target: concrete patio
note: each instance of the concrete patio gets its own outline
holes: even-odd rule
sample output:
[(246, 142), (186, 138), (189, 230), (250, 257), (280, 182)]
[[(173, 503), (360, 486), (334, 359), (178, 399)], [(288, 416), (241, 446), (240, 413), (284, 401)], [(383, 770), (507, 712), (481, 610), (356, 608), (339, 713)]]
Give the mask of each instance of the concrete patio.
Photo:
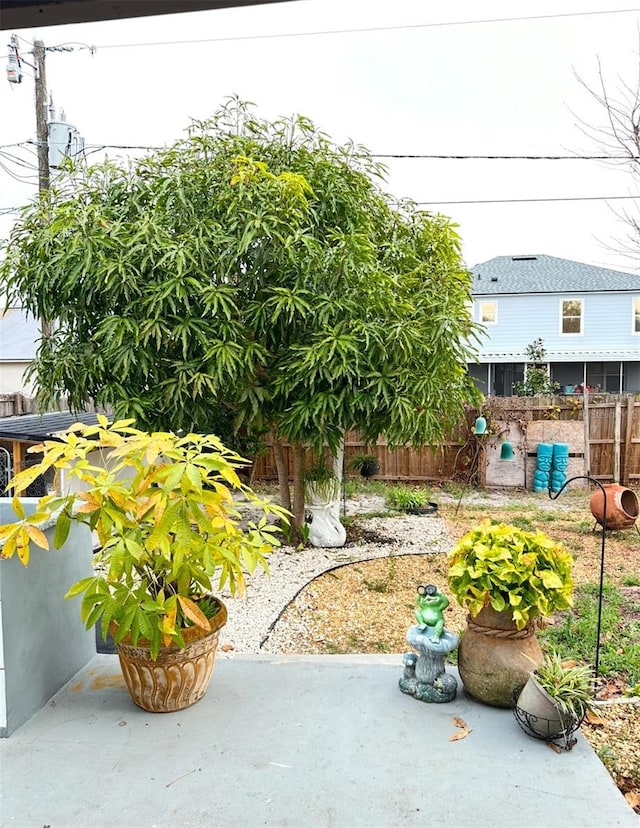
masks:
[[(521, 732), (511, 712), (482, 706), (460, 691), (455, 701), (442, 705), (421, 703), (399, 691), (397, 684), (402, 671), (401, 656), (260, 656), (219, 659), (207, 697), (193, 707), (177, 714), (148, 714), (133, 705), (123, 684), (116, 655), (97, 656), (32, 719), (0, 744), (1, 774), (0, 823), (4, 826), (67, 828), (140, 828), (291, 826), (298, 828), (336, 827), (342, 828), (443, 825), (456, 827), (621, 826), (637, 828), (640, 823), (583, 737), (570, 752), (557, 753)], [(454, 715), (463, 718), (472, 732), (465, 738), (451, 742)]]

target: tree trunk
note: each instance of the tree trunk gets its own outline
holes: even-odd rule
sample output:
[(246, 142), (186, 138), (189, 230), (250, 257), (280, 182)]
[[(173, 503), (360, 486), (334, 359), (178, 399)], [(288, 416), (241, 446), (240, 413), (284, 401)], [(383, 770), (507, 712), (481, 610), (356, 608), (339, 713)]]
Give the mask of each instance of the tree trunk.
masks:
[(278, 477), (280, 504), (291, 512), (291, 500), (288, 476), (288, 466), (285, 459), (284, 449), (281, 441), (274, 436), (273, 441), (273, 448)]
[(333, 472), (342, 486), (344, 466), (344, 456), (345, 440), (344, 434), (332, 459), (333, 467)]
[(303, 527), (305, 518), (304, 487), (305, 459), (305, 450), (303, 445), (296, 442), (293, 446), (293, 505), (292, 509), (294, 517), (294, 526), (299, 530)]

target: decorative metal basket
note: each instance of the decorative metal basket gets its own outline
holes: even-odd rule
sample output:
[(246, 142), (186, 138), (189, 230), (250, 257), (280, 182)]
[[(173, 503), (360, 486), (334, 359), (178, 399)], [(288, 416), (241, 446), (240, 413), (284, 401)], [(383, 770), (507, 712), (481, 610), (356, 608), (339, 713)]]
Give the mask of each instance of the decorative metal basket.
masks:
[(534, 738), (557, 745), (566, 751), (572, 750), (578, 740), (572, 736), (580, 727), (584, 719), (584, 715), (577, 719), (569, 716), (563, 716), (564, 729), (556, 730), (557, 722), (528, 713), (519, 707), (517, 702), (522, 688), (517, 688), (512, 695), (512, 707), (515, 718), (522, 730), (528, 735)]

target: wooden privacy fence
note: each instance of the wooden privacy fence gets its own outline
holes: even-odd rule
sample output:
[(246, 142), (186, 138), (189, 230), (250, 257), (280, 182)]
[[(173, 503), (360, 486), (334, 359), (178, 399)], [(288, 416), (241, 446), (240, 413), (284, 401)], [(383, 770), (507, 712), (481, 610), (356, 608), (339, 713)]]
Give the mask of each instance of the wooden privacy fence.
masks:
[[(605, 482), (618, 482), (630, 486), (640, 486), (640, 395), (603, 395), (579, 396), (487, 398), (481, 410), (468, 412), (466, 422), (460, 424), (440, 448), (415, 448), (408, 447), (389, 450), (382, 439), (374, 446), (365, 444), (357, 432), (347, 432), (345, 440), (345, 467), (350, 475), (349, 461), (358, 453), (376, 454), (380, 468), (376, 479), (414, 483), (453, 480), (484, 480), (484, 469), (478, 467), (483, 461), (483, 452), (478, 450), (478, 440), (473, 433), (474, 418), (481, 412), (489, 421), (489, 440), (501, 440), (506, 432), (511, 440), (513, 434), (520, 435), (522, 463), (526, 463), (530, 448), (527, 443), (527, 423), (543, 420), (554, 426), (551, 430), (555, 441), (576, 443), (576, 432), (580, 435), (580, 444), (574, 454), (573, 468)], [(267, 437), (266, 451), (254, 460), (253, 480), (272, 480), (278, 477), (270, 441)], [(291, 448), (285, 445), (285, 455), (290, 473), (293, 467)]]
[[(514, 439), (520, 443), (519, 457), (530, 464), (537, 444), (527, 436), (528, 423), (542, 421), (543, 429), (529, 428), (531, 433), (551, 433), (551, 437), (542, 440), (572, 443), (573, 469), (606, 482), (618, 482), (628, 486), (640, 486), (640, 395), (597, 395), (579, 396), (487, 398), (481, 410), (467, 412), (466, 423), (462, 421), (441, 447), (416, 449), (409, 447), (389, 450), (382, 439), (374, 446), (365, 444), (357, 432), (348, 432), (345, 441), (345, 468), (352, 474), (348, 464), (357, 453), (371, 453), (376, 455), (380, 468), (376, 479), (414, 483), (453, 480), (484, 482), (483, 453), (472, 430), (476, 416), (482, 412), (489, 422), (489, 440)], [(36, 401), (19, 394), (1, 394), (0, 399), (0, 417), (37, 413)], [(268, 438), (266, 451), (255, 458), (252, 474), (253, 480), (272, 480), (278, 478), (272, 449)], [(293, 467), (291, 448), (284, 447), (290, 473)], [(525, 468), (523, 478), (527, 486), (530, 477)]]
[(5, 417), (16, 416), (26, 414), (38, 413), (38, 408), (35, 399), (27, 397), (20, 393), (12, 393), (10, 394), (0, 394), (0, 417)]

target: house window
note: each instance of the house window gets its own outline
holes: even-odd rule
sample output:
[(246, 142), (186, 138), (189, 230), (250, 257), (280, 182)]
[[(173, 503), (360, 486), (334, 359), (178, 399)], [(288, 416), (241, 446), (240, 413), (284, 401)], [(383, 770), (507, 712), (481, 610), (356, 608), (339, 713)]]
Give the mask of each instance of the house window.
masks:
[(583, 301), (579, 299), (572, 299), (570, 300), (561, 300), (561, 319), (560, 330), (561, 334), (582, 334)]
[(633, 297), (633, 309), (632, 326), (632, 330), (633, 334), (640, 334), (640, 297)]
[(498, 309), (496, 301), (484, 301), (480, 302), (479, 321), (484, 324), (491, 325), (497, 324)]

